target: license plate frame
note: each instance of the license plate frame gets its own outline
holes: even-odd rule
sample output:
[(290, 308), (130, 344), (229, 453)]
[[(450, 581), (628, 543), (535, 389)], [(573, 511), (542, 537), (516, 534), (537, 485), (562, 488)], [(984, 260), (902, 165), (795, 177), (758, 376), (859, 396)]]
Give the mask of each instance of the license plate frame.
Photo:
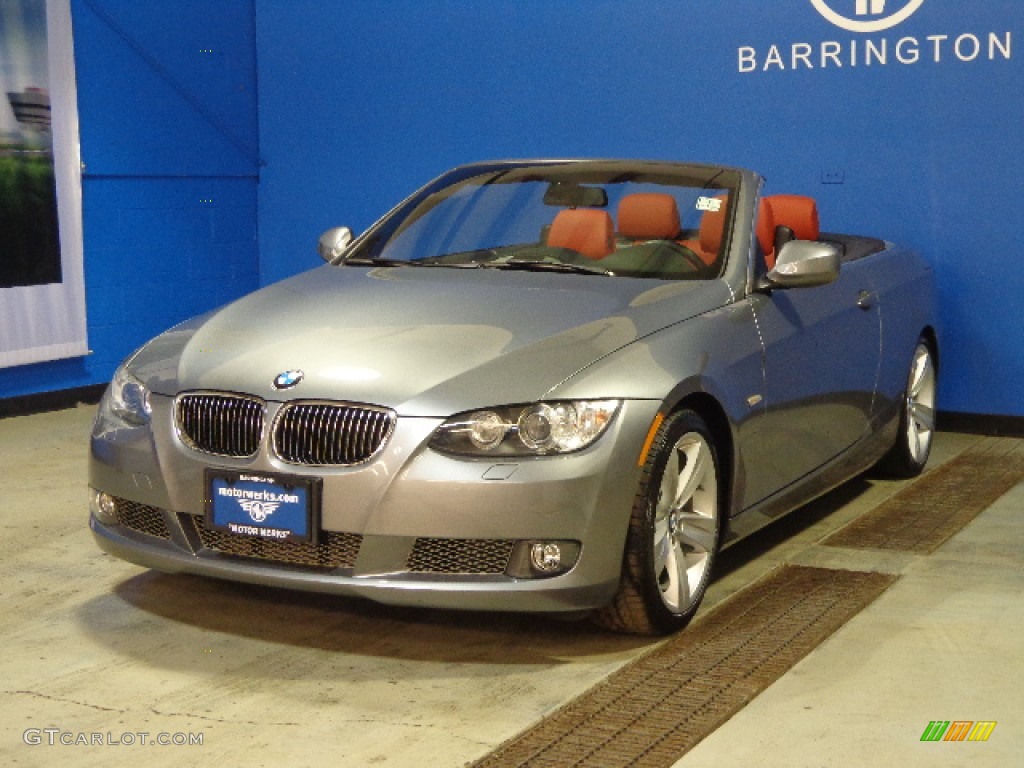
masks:
[(320, 520), (320, 505), (322, 494), (322, 479), (264, 471), (209, 468), (204, 472), (205, 488), (205, 522), (208, 527), (249, 538), (282, 541), (317, 543)]

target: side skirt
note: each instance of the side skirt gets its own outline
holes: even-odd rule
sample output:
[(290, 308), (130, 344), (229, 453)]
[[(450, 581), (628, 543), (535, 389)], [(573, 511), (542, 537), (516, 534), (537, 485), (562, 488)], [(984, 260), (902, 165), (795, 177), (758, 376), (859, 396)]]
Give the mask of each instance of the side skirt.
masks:
[(894, 444), (899, 430), (899, 411), (879, 429), (875, 430), (828, 463), (784, 488), (775, 494), (740, 512), (730, 519), (722, 540), (722, 549), (726, 548), (778, 519), (788, 513), (808, 503), (861, 474), (876, 464)]

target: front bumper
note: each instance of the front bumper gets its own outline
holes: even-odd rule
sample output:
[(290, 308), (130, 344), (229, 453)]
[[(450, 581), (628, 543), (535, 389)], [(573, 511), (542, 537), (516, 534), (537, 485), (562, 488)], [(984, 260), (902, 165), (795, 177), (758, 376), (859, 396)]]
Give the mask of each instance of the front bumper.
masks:
[[(401, 571), (388, 574), (364, 574), (352, 569), (328, 570), (259, 561), (242, 557), (228, 556), (202, 548), (191, 551), (174, 543), (147, 541), (120, 526), (105, 526), (92, 515), (90, 525), (100, 549), (124, 560), (167, 573), (188, 573), (260, 585), (367, 598), (376, 602), (393, 605), (486, 611), (573, 612), (597, 607), (608, 603), (618, 584), (618, 573), (605, 582), (588, 583), (574, 572), (548, 579), (515, 579), (499, 575), (463, 575), (419, 574)], [(369, 549), (398, 547), (410, 550), (414, 545), (407, 541), (365, 541)]]
[[(371, 463), (353, 468), (317, 468), (282, 465), (266, 449), (250, 460), (219, 459), (191, 450), (177, 438), (172, 422), (170, 398), (153, 398), (153, 427), (125, 429), (98, 422), (93, 435), (90, 468), (90, 486), (115, 498), (127, 511), (114, 517), (92, 515), (90, 525), (100, 548), (118, 557), (160, 571), (190, 573), (264, 585), (363, 597), (386, 604), (458, 609), (557, 612), (588, 610), (608, 603), (618, 586), (628, 520), (639, 477), (637, 458), (658, 404), (650, 401), (626, 401), (607, 433), (591, 447), (574, 455), (496, 461), (452, 458), (426, 447), (440, 419), (400, 418), (389, 445)], [(323, 479), (321, 534), (318, 544), (255, 541), (210, 531), (203, 522), (203, 471), (211, 467), (313, 474)], [(562, 541), (579, 552), (571, 569), (558, 575), (530, 574), (521, 561), (531, 542)]]

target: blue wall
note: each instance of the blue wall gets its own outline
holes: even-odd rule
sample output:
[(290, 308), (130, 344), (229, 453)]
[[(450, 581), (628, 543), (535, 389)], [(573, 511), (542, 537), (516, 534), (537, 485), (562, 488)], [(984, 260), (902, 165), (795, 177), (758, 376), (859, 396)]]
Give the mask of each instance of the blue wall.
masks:
[[(925, 0), (908, 19), (884, 32), (850, 32), (831, 23), (807, 0), (732, 0), (698, 4), (670, 0), (524, 0), (488, 3), (459, 0), (353, 0), (342, 4), (304, 0), (257, 0), (260, 73), (260, 132), (264, 159), (260, 199), (260, 264), (265, 282), (307, 267), (315, 235), (330, 224), (346, 223), (362, 229), (414, 187), (450, 166), (471, 160), (516, 156), (630, 156), (717, 161), (752, 167), (767, 175), (770, 189), (817, 196), (826, 229), (886, 237), (919, 248), (938, 269), (944, 330), (940, 407), (952, 411), (1024, 416), (1016, 382), (1024, 379), (1024, 276), (1017, 242), (1023, 159), (1018, 147), (1024, 115), (1024, 5), (1018, 0)], [(856, 0), (817, 0), (856, 21)], [(887, 0), (886, 15), (912, 8), (910, 0)], [(838, 44), (841, 54), (822, 57), (822, 43)], [(886, 57), (865, 59), (868, 40)]]
[(167, 4), (121, 0), (72, 0), (80, 119), (85, 273), (90, 357), (0, 370), (0, 398), (77, 387), (108, 381), (116, 365), (134, 349), (169, 326), (258, 288), (256, 213), (259, 164), (256, 101), (255, 11), (252, 0), (217, 0), (215, 12), (206, 0), (176, 0)]
[(893, 28), (867, 33), (848, 31), (827, 20), (814, 5), (857, 20), (854, 0), (722, 0), (709, 4), (673, 0), (477, 0), (233, 0), (142, 3), (131, 0), (73, 0), (85, 177), (85, 245), (92, 358), (0, 371), (0, 395), (88, 384), (106, 378), (117, 360), (160, 328), (248, 290), (316, 265), (315, 240), (325, 227), (342, 223), (361, 229), (420, 184), (459, 162), (513, 156), (623, 156), (714, 161), (749, 166), (767, 174), (770, 189), (817, 196), (826, 229), (880, 236), (913, 245), (937, 266), (944, 331), (941, 407), (948, 411), (1024, 416), (1015, 381), (1024, 378), (1023, 278), (1015, 235), (1024, 162), (1016, 145), (1024, 120), (1024, 5), (1017, 0), (886, 0), (886, 14), (919, 9)]

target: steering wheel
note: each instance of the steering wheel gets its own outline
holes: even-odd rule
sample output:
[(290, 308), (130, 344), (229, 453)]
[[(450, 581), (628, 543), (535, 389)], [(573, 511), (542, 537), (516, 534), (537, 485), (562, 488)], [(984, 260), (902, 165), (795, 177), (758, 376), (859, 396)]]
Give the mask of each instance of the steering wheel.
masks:
[(699, 256), (690, 248), (676, 241), (666, 241), (672, 248), (679, 255), (692, 266), (696, 272), (702, 272), (707, 270), (708, 266), (703, 259)]

